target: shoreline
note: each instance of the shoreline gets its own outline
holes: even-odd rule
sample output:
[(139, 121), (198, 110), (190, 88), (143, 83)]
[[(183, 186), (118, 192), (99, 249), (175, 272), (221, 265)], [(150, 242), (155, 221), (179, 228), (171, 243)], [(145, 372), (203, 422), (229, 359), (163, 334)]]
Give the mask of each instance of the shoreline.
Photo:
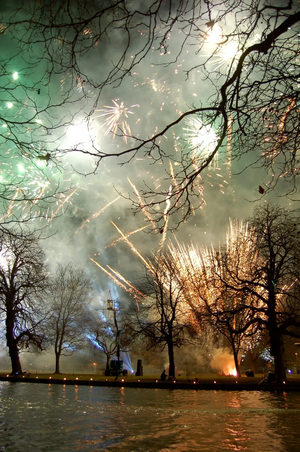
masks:
[(186, 379), (180, 378), (173, 381), (162, 381), (158, 378), (147, 376), (143, 377), (129, 376), (119, 376), (117, 380), (113, 377), (82, 375), (77, 376), (72, 374), (32, 375), (13, 376), (0, 374), (0, 381), (16, 383), (55, 384), (81, 386), (116, 387), (121, 388), (121, 387), (151, 389), (170, 389), (174, 390), (178, 389), (187, 390), (201, 390), (262, 391), (277, 391), (281, 392), (300, 391), (300, 378), (289, 380), (282, 384), (276, 383), (260, 383), (263, 377), (214, 377), (216, 378), (205, 377), (190, 379)]

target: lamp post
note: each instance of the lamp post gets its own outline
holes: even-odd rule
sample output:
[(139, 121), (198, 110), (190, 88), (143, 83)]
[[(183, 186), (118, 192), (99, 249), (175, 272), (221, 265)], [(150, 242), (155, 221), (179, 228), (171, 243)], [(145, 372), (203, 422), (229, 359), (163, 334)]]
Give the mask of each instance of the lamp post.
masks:
[(117, 349), (117, 377), (118, 377), (120, 370), (120, 344), (121, 330), (119, 330), (117, 319), (117, 313), (119, 310), (118, 306), (116, 304), (112, 299), (108, 299), (107, 302), (107, 310), (112, 311), (113, 313), (114, 318), (114, 322), (116, 329)]

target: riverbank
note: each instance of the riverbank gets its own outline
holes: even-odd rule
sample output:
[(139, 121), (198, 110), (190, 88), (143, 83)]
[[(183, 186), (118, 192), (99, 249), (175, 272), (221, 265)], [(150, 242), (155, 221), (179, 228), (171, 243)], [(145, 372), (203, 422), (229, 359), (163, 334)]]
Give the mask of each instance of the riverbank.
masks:
[(139, 377), (134, 375), (119, 376), (118, 378), (95, 374), (49, 374), (39, 373), (16, 376), (11, 376), (5, 373), (0, 373), (0, 381), (48, 384), (79, 385), (118, 387), (178, 389), (207, 390), (217, 390), (280, 391), (300, 391), (300, 375), (291, 375), (286, 382), (282, 384), (272, 383), (260, 383), (264, 375), (260, 375), (253, 377), (248, 377), (244, 376), (239, 378), (231, 376), (202, 375), (194, 376), (194, 378), (179, 377), (173, 381), (161, 381), (158, 376), (143, 376)]

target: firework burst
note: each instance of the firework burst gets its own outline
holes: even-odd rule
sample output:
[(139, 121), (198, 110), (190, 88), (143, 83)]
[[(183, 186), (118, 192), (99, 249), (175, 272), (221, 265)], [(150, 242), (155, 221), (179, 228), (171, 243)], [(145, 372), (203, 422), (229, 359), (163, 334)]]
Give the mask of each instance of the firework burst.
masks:
[(114, 106), (104, 106), (104, 108), (96, 111), (102, 113), (98, 116), (106, 118), (104, 123), (106, 127), (105, 134), (106, 135), (111, 132), (113, 135), (113, 139), (119, 134), (123, 136), (124, 143), (127, 143), (127, 138), (132, 136), (130, 126), (127, 120), (129, 116), (134, 114), (131, 109), (140, 106), (137, 104), (133, 105), (129, 108), (125, 107), (123, 100), (120, 104), (116, 101), (118, 100), (112, 100)]
[[(192, 159), (197, 161), (204, 158), (208, 157), (215, 148), (217, 144), (217, 137), (211, 126), (205, 126), (201, 120), (197, 117), (188, 117), (186, 121), (186, 125), (187, 127), (183, 129), (185, 138), (191, 150)], [(216, 155), (213, 160), (212, 164), (215, 168), (218, 164), (218, 156)]]

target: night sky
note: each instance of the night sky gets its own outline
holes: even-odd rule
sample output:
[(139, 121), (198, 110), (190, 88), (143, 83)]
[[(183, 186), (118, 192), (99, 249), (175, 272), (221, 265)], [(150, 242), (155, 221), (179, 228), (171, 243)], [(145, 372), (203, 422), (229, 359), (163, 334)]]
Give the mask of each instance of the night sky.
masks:
[[(49, 136), (44, 135), (40, 142), (36, 135), (32, 139), (36, 155), (45, 155), (48, 150), (57, 150), (59, 159), (50, 160), (43, 170), (50, 177), (51, 187), (58, 181), (60, 188), (71, 188), (56, 204), (49, 205), (48, 221), (53, 236), (44, 242), (50, 266), (53, 270), (56, 263), (70, 261), (85, 268), (93, 280), (97, 296), (106, 300), (109, 288), (117, 299), (128, 299), (128, 295), (116, 287), (103, 272), (90, 261), (91, 257), (104, 266), (109, 265), (133, 283), (137, 281), (138, 271), (142, 272), (141, 261), (122, 240), (113, 246), (106, 248), (120, 236), (112, 221), (126, 234), (150, 223), (142, 212), (133, 215), (130, 201), (119, 197), (120, 193), (127, 197), (135, 197), (130, 180), (140, 192), (146, 183), (150, 188), (162, 186), (167, 190), (166, 171), (170, 168), (168, 159), (163, 163), (155, 162), (141, 152), (129, 163), (120, 165), (124, 160), (113, 157), (103, 161), (95, 171), (95, 159), (80, 152), (63, 152), (75, 148), (93, 150), (92, 146), (101, 151), (114, 152), (129, 148), (134, 144), (133, 138), (114, 135), (107, 122), (113, 107), (123, 106), (129, 110), (119, 121), (125, 120), (128, 134), (140, 138), (147, 138), (178, 118), (182, 112), (204, 103), (217, 89), (196, 70), (191, 72), (187, 79), (186, 71), (202, 62), (211, 53), (214, 43), (208, 42), (202, 52), (198, 54), (197, 36), (192, 38), (174, 63), (183, 34), (175, 28), (169, 37), (167, 53), (154, 49), (141, 62), (119, 85), (115, 83), (104, 88), (99, 97), (99, 90), (85, 82), (81, 82), (72, 71), (65, 70), (45, 81), (46, 67), (41, 45), (37, 44), (29, 49), (25, 47), (20, 55), (17, 41), (12, 41), (9, 34), (1, 35), (3, 58), (11, 58), (6, 68), (10, 86), (30, 87), (30, 91), (20, 88), (13, 92), (14, 107), (6, 108), (11, 94), (2, 91), (1, 114), (3, 119), (12, 118), (20, 119), (30, 115), (36, 104), (41, 109), (49, 102), (61, 102), (66, 93), (70, 93), (71, 103), (51, 110), (54, 119), (72, 123), (59, 128)], [(272, 192), (266, 196), (259, 194), (259, 187), (268, 185), (269, 175), (256, 168), (250, 168), (241, 172), (254, 159), (255, 153), (229, 163), (225, 143), (217, 162), (202, 174), (204, 206), (175, 232), (177, 239), (187, 244), (203, 245), (212, 243), (216, 245), (225, 238), (229, 217), (243, 220), (249, 217), (257, 203), (273, 200), (282, 205), (288, 205), (290, 201), (285, 197), (280, 197), (287, 188), (283, 182)], [(85, 78), (99, 84), (112, 69), (112, 61), (117, 62), (123, 43), (123, 37), (117, 30), (109, 42), (104, 40), (89, 50), (79, 62)], [(184, 120), (161, 140), (166, 153), (175, 156), (184, 147), (190, 146), (191, 134), (190, 125)], [(162, 238), (150, 224), (148, 228), (131, 236), (130, 240), (143, 256), (156, 251)], [(9, 162), (11, 174), (16, 174), (21, 160), (13, 147), (7, 151), (4, 134), (1, 145), (6, 151), (2, 164)], [(145, 41), (145, 30), (139, 27), (133, 36), (130, 52), (136, 55)], [(32, 166), (25, 160), (26, 190), (36, 190), (42, 178), (36, 168), (37, 186), (32, 182)], [(219, 63), (226, 76), (229, 63), (221, 52), (219, 57), (210, 62), (212, 71)], [(4, 15), (10, 14), (8, 5), (2, 5)], [(52, 44), (58, 51), (61, 42), (57, 39)], [(167, 232), (166, 243), (173, 238), (173, 232)], [(41, 126), (48, 118), (40, 114)], [(12, 81), (12, 74), (18, 71), (18, 79)], [(60, 203), (72, 193), (63, 206), (59, 208)], [(229, 30), (233, 23), (228, 19), (226, 26)], [(89, 113), (89, 133), (85, 120)], [(57, 219), (49, 220), (58, 209)], [(92, 33), (86, 35), (86, 40), (91, 39)], [(170, 217), (170, 230), (174, 226)]]

